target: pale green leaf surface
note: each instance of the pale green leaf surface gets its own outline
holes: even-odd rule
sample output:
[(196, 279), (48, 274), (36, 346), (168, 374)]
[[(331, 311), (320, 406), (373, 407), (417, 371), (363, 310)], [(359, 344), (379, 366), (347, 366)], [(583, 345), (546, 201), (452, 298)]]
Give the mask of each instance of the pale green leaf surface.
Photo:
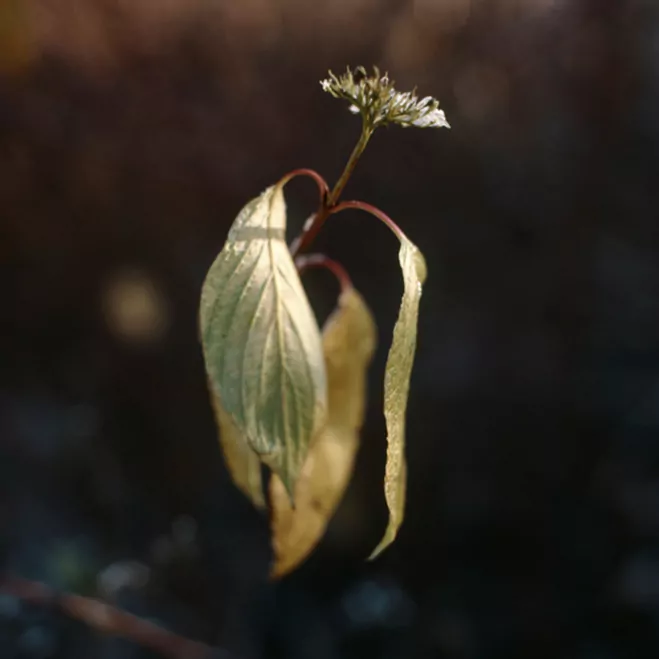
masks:
[(200, 329), (206, 368), (212, 389), (239, 432), (264, 463), (277, 473), (292, 496), (295, 482), (306, 456), (311, 438), (323, 421), (326, 407), (326, 378), (320, 332), (285, 241), (286, 209), (281, 185), (274, 185), (243, 207), (230, 229), (226, 243), (210, 269), (202, 288), (200, 308)]
[(371, 312), (360, 294), (353, 288), (348, 288), (340, 296), (337, 308), (326, 321), (322, 334), (328, 381), (328, 412), (326, 422), (314, 438), (295, 488), (295, 507), (293, 508), (281, 481), (274, 475), (270, 481), (271, 524), (274, 561), (271, 574), (276, 579), (296, 568), (312, 551), (322, 537), (348, 486), (359, 444), (359, 433), (363, 422), (366, 399), (367, 371), (376, 345), (376, 327)]
[(405, 455), (405, 422), (410, 380), (416, 345), (418, 312), (422, 289), (427, 273), (425, 260), (418, 248), (401, 233), (399, 237), (401, 241), (399, 259), (404, 281), (404, 290), (398, 317), (394, 327), (392, 343), (389, 352), (385, 371), (384, 394), (384, 411), (387, 430), (387, 456), (385, 476), (385, 496), (389, 511), (389, 521), (384, 536), (369, 558), (374, 559), (394, 540), (404, 517), (407, 470)]

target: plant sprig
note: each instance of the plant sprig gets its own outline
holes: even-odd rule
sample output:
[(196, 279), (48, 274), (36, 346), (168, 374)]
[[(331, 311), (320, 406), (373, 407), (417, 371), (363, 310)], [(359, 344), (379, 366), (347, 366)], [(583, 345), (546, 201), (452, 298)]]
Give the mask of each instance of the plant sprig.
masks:
[[(203, 286), (200, 310), (201, 335), (212, 400), (229, 469), (237, 485), (259, 507), (264, 507), (265, 495), (260, 475), (260, 462), (271, 468), (270, 498), (272, 534), (275, 551), (274, 575), (278, 576), (295, 567), (316, 545), (348, 484), (356, 452), (366, 396), (365, 377), (374, 345), (370, 311), (355, 289), (343, 265), (322, 254), (305, 254), (328, 218), (344, 210), (363, 210), (383, 222), (400, 241), (399, 260), (403, 276), (404, 290), (385, 369), (384, 394), (388, 449), (384, 490), (391, 517), (383, 538), (371, 555), (372, 559), (393, 541), (403, 520), (406, 488), (405, 417), (416, 342), (418, 310), (427, 267), (421, 251), (386, 213), (362, 200), (341, 201), (341, 195), (375, 129), (388, 125), (429, 128), (450, 127), (437, 100), (431, 97), (417, 98), (416, 91), (399, 93), (388, 76), (375, 68), (372, 77), (360, 66), (337, 77), (331, 72), (321, 83), (323, 90), (350, 103), (349, 110), (363, 118), (360, 136), (337, 183), (331, 189), (321, 175), (311, 169), (295, 169), (244, 207), (232, 226), (226, 244), (211, 267)], [(321, 334), (298, 276), (311, 267), (327, 267), (339, 280), (342, 291), (337, 310)], [(319, 209), (305, 222), (302, 232), (287, 249), (283, 241), (287, 221), (283, 186), (299, 175), (312, 177), (319, 188)]]
[[(411, 92), (399, 92), (394, 88), (395, 83), (386, 72), (382, 76), (378, 68), (374, 66), (374, 74), (370, 77), (363, 66), (358, 66), (353, 73), (349, 67), (344, 74), (337, 76), (331, 71), (328, 72), (329, 77), (320, 81), (322, 89), (336, 98), (347, 100), (350, 104), (349, 111), (362, 117), (362, 127), (360, 135), (341, 175), (331, 191), (323, 179), (325, 193), (321, 195), (321, 202), (318, 210), (305, 227), (301, 235), (296, 238), (291, 245), (291, 253), (295, 256), (309, 247), (334, 208), (338, 204), (342, 193), (369, 141), (376, 129), (382, 126), (397, 125), (404, 127), (437, 128), (450, 128), (444, 112), (439, 107), (439, 101), (429, 96), (419, 99), (416, 94), (416, 89)], [(302, 173), (315, 176), (320, 176), (311, 170), (297, 170), (293, 174)]]

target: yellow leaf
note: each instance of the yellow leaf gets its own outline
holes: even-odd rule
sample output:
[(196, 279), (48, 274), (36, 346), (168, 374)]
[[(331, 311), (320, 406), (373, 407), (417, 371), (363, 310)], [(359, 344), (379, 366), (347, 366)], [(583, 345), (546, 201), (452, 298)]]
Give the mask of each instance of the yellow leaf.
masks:
[(387, 430), (387, 457), (385, 477), (385, 496), (390, 515), (388, 525), (382, 539), (369, 558), (372, 559), (379, 555), (395, 538), (404, 516), (407, 469), (405, 455), (405, 418), (411, 373), (416, 345), (418, 311), (422, 289), (427, 273), (425, 261), (419, 249), (401, 233), (399, 237), (401, 241), (399, 256), (404, 282), (404, 290), (398, 318), (394, 327), (393, 337), (386, 365), (384, 389), (384, 411)]
[(328, 386), (328, 411), (326, 423), (313, 440), (296, 484), (294, 495), (295, 508), (292, 508), (282, 481), (273, 473), (270, 483), (272, 537), (275, 559), (271, 574), (275, 578), (280, 577), (292, 570), (307, 557), (322, 537), (329, 521), (336, 509), (349, 482), (359, 442), (359, 431), (363, 422), (366, 393), (366, 373), (375, 348), (376, 332), (374, 320), (362, 297), (351, 287), (339, 297), (338, 307), (327, 321), (322, 335)]
[(219, 439), (227, 468), (235, 484), (253, 503), (259, 509), (265, 509), (265, 501), (262, 483), (261, 470), (261, 464), (258, 456), (249, 446), (241, 435), (232, 419), (224, 409), (218, 396), (214, 394), (211, 387), (211, 400), (216, 419), (220, 432)]

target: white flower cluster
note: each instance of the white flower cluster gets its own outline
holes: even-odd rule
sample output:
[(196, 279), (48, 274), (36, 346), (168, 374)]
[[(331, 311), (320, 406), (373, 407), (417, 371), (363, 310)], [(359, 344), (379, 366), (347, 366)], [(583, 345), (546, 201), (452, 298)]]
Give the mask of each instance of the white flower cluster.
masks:
[(405, 127), (438, 128), (443, 127), (450, 128), (443, 110), (439, 109), (439, 104), (437, 100), (429, 96), (419, 99), (414, 91), (406, 93), (395, 91), (394, 82), (389, 80), (388, 74), (380, 75), (378, 68), (374, 67), (375, 75), (369, 77), (364, 67), (357, 67), (354, 73), (348, 68), (345, 74), (338, 77), (330, 71), (329, 78), (320, 81), (322, 89), (337, 98), (343, 98), (351, 103), (349, 110), (355, 114), (360, 113), (367, 127), (374, 129), (379, 126), (389, 124), (397, 124)]

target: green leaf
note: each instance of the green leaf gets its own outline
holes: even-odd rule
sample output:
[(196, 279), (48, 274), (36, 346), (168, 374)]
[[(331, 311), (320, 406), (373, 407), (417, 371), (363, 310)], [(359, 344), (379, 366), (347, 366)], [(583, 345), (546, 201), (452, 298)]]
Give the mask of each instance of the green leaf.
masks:
[(326, 421), (313, 441), (295, 488), (295, 507), (291, 506), (290, 500), (280, 480), (275, 476), (271, 477), (269, 490), (270, 498), (272, 540), (274, 559), (271, 574), (273, 578), (279, 578), (296, 568), (311, 553), (322, 537), (347, 488), (353, 469), (366, 402), (367, 372), (376, 344), (376, 326), (370, 310), (361, 296), (354, 288), (347, 288), (340, 296), (337, 307), (325, 323), (322, 334), (328, 382), (328, 412)]
[(392, 343), (389, 352), (385, 372), (384, 395), (384, 411), (387, 430), (387, 458), (385, 476), (385, 496), (390, 515), (388, 524), (384, 536), (369, 558), (372, 559), (379, 555), (395, 538), (404, 516), (407, 469), (405, 454), (405, 419), (411, 372), (416, 348), (418, 310), (422, 289), (427, 273), (425, 259), (417, 247), (401, 233), (398, 236), (401, 241), (399, 256), (404, 282), (404, 290), (398, 317), (394, 327)]
[(323, 422), (326, 408), (326, 378), (320, 332), (285, 241), (286, 209), (281, 184), (270, 187), (243, 208), (230, 229), (226, 243), (210, 269), (202, 288), (200, 308), (200, 330), (206, 368), (213, 394), (219, 397), (223, 408), (235, 424), (237, 432), (259, 456), (281, 479), (292, 498), (296, 479), (307, 455), (310, 439)]

